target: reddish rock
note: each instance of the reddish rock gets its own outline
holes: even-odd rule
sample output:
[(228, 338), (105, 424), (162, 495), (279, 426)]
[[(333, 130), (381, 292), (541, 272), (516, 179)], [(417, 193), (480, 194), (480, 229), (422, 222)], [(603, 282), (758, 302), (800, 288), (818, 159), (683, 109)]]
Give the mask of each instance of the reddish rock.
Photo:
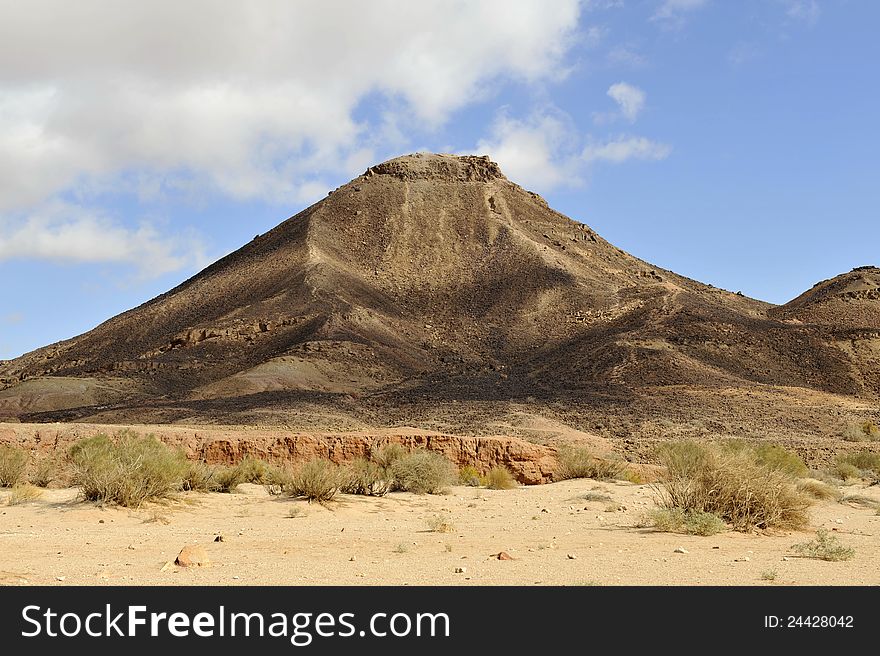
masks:
[(210, 559), (206, 551), (203, 547), (196, 545), (187, 545), (182, 548), (175, 561), (175, 564), (182, 567), (206, 567), (211, 565)]

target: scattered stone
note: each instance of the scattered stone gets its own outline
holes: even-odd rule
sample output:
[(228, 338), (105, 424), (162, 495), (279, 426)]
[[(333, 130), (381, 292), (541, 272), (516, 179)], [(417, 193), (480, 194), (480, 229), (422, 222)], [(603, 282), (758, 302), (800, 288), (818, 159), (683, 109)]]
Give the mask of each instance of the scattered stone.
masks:
[(351, 562), (355, 562), (356, 560), (356, 556), (352, 555), (349, 560)]
[(466, 568), (462, 567), (456, 567), (453, 573), (460, 574), (466, 573)]
[(131, 544), (127, 546), (128, 551), (129, 550), (133, 550), (133, 551), (137, 549), (137, 547), (133, 544)]
[(750, 557), (746, 556), (744, 557), (735, 559), (734, 562), (748, 562), (750, 561)]
[(788, 561), (791, 559), (787, 556), (783, 556), (782, 559), (782, 561)]
[(214, 542), (224, 542), (224, 538), (223, 535), (217, 535), (214, 540)]
[(676, 547), (678, 548), (674, 549), (674, 553), (684, 554), (688, 554), (690, 552), (689, 551), (682, 547)]
[(543, 513), (548, 513), (549, 515), (550, 511), (546, 508), (542, 508), (541, 511)]
[(240, 576), (236, 575), (231, 578), (234, 580), (239, 580), (240, 578)]
[(105, 520), (103, 519), (101, 519), (97, 522), (102, 524), (105, 523)]
[(573, 560), (577, 559), (577, 555), (575, 554), (570, 553), (566, 555), (568, 559)]
[(160, 572), (164, 572), (168, 570), (173, 564), (171, 561), (168, 561), (161, 567)]
[(505, 551), (502, 551), (498, 553), (494, 556), (499, 560), (513, 560), (513, 557)]
[(175, 560), (175, 564), (182, 567), (203, 567), (210, 566), (211, 562), (206, 551), (203, 547), (196, 545), (186, 545), (180, 552)]
[(55, 579), (57, 581), (62, 582), (66, 580), (66, 577), (64, 576), (56, 576)]

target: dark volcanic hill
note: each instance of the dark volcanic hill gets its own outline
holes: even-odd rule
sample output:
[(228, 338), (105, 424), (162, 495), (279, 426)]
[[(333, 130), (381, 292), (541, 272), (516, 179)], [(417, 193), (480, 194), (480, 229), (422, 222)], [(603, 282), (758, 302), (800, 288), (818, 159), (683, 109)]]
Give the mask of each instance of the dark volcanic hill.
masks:
[[(456, 415), (449, 404), (459, 403), (462, 425), (475, 429), (517, 409), (578, 408), (595, 419), (597, 409), (642, 408), (644, 415), (661, 413), (651, 402), (671, 390), (764, 390), (769, 386), (876, 400), (880, 390), (880, 271), (867, 268), (827, 281), (783, 307), (774, 306), (702, 284), (647, 264), (608, 243), (586, 226), (551, 210), (543, 199), (509, 181), (489, 158), (426, 154), (402, 157), (380, 164), (172, 290), (81, 335), (0, 364), (0, 414), (25, 420), (168, 421), (295, 424), (359, 425), (432, 424), (432, 412)], [(664, 405), (675, 416), (677, 392)]]

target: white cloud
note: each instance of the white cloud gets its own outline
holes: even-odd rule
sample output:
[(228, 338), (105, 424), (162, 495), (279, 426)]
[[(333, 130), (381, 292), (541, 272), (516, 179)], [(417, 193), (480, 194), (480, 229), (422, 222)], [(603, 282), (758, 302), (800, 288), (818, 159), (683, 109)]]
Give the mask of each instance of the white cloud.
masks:
[(613, 66), (623, 66), (634, 69), (641, 68), (647, 64), (647, 59), (637, 51), (634, 47), (627, 45), (613, 47), (606, 56), (607, 63)]
[(576, 136), (563, 113), (547, 110), (533, 115), (526, 120), (513, 119), (502, 113), (491, 126), (491, 137), (479, 141), (473, 152), (490, 155), (501, 167), (506, 176), (513, 181), (526, 187), (544, 190), (579, 183), (576, 156), (569, 149)]
[[(191, 0), (185, 3), (167, 0), (136, 4), (107, 0), (0, 2), (0, 213), (37, 206), (61, 191), (113, 185), (121, 174), (141, 173), (140, 181), (162, 178), (164, 185), (214, 190), (235, 198), (260, 198), (286, 203), (312, 195), (316, 179), (363, 163), (374, 126), (358, 116), (359, 104), (373, 93), (395, 102), (422, 127), (437, 126), (503, 79), (528, 82), (558, 78), (581, 11), (578, 0), (558, 0), (550, 12), (541, 0), (471, 2), (432, 0), (409, 4), (388, 0), (360, 3), (331, 0), (315, 3)], [(146, 184), (144, 193), (156, 193), (155, 185)]]
[(802, 21), (811, 26), (816, 24), (820, 18), (821, 12), (820, 6), (817, 0), (784, 0), (786, 7), (786, 14), (791, 18), (798, 21)]
[(646, 98), (646, 94), (639, 88), (624, 82), (619, 82), (614, 84), (608, 89), (607, 94), (610, 97), (618, 104), (622, 113), (627, 120), (634, 122), (644, 107)]
[(583, 150), (582, 155), (583, 160), (589, 163), (605, 161), (616, 164), (632, 159), (641, 160), (662, 160), (669, 156), (672, 149), (669, 145), (652, 141), (644, 137), (624, 135), (608, 141), (588, 144)]
[(14, 223), (8, 220), (0, 222), (0, 261), (21, 258), (34, 258), (60, 262), (95, 263), (119, 263), (135, 266), (141, 279), (151, 278), (187, 267), (203, 267), (207, 262), (201, 242), (195, 235), (187, 233), (163, 236), (153, 225), (145, 222), (135, 228), (129, 228), (86, 209), (69, 203), (51, 201), (20, 218)]
[(658, 21), (662, 21), (681, 22), (681, 15), (701, 8), (706, 5), (707, 0), (663, 0), (663, 1), (652, 16), (651, 20)]

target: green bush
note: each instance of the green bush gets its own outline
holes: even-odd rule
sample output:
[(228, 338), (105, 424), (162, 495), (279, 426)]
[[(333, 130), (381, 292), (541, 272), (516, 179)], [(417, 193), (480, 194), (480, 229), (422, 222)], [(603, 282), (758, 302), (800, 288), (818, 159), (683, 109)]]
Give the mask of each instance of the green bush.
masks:
[(389, 443), (381, 447), (372, 453), (371, 460), (384, 469), (390, 468), (393, 463), (407, 455), (408, 451), (401, 445), (397, 443)]
[(481, 476), (478, 470), (473, 465), (465, 465), (459, 469), (458, 480), (460, 484), (472, 487), (479, 487), (481, 484)]
[(775, 528), (796, 529), (806, 524), (809, 498), (796, 489), (794, 477), (784, 471), (767, 465), (750, 449), (737, 450), (687, 442), (666, 444), (658, 452), (666, 472), (657, 489), (662, 507), (686, 511), (713, 513), (738, 531)]
[(29, 459), (28, 453), (24, 449), (12, 446), (0, 445), (0, 487), (13, 487), (24, 479)]
[(452, 463), (442, 455), (422, 449), (418, 449), (393, 461), (390, 468), (393, 478), (394, 489), (402, 490), (420, 494), (437, 494), (455, 481), (456, 473)]
[(502, 466), (494, 466), (488, 472), (485, 479), (486, 488), (498, 490), (504, 490), (513, 489), (519, 485), (507, 468)]
[(183, 454), (168, 447), (152, 436), (142, 437), (127, 433), (122, 435), (115, 441), (105, 435), (99, 435), (79, 441), (71, 447), (69, 454), (74, 484), (80, 486), (82, 495), (88, 500), (116, 504), (127, 507), (138, 507), (146, 501), (167, 497), (174, 491), (180, 490), (189, 467)]
[(859, 471), (858, 476), (873, 475), (875, 476), (880, 475), (880, 453), (876, 453), (871, 451), (864, 450), (860, 451), (853, 451), (841, 454), (837, 457), (835, 463), (840, 474), (852, 473), (852, 467)]
[(330, 461), (318, 458), (302, 463), (294, 471), (286, 485), (285, 492), (292, 496), (304, 498), (310, 501), (326, 502), (331, 500), (339, 490), (343, 483), (343, 476), (338, 466)]
[(373, 496), (384, 496), (391, 488), (390, 476), (384, 468), (375, 462), (359, 458), (352, 461), (345, 466), (342, 473), (343, 481), (341, 485), (341, 491), (350, 494)]
[(184, 474), (181, 486), (181, 490), (188, 491), (207, 492), (218, 491), (220, 487), (216, 477), (219, 469), (200, 461), (188, 461), (186, 470)]
[(557, 449), (557, 457), (558, 465), (555, 476), (556, 480), (563, 480), (585, 478), (601, 480), (609, 480), (619, 478), (627, 468), (625, 461), (615, 458), (608, 459), (596, 457), (588, 448), (582, 446), (562, 445)]
[(848, 424), (842, 434), (843, 439), (847, 441), (853, 441), (857, 442), (864, 441), (875, 441), (880, 440), (880, 428), (873, 421), (867, 420)]
[(713, 513), (696, 510), (685, 510), (681, 508), (660, 508), (650, 512), (647, 517), (647, 524), (660, 531), (682, 533), (692, 535), (709, 536), (728, 530), (725, 522), (719, 517)]
[(818, 559), (828, 561), (843, 561), (852, 559), (855, 554), (854, 549), (843, 545), (837, 537), (832, 535), (825, 529), (819, 529), (815, 540), (803, 543), (793, 545), (792, 549), (798, 554), (804, 557)]

